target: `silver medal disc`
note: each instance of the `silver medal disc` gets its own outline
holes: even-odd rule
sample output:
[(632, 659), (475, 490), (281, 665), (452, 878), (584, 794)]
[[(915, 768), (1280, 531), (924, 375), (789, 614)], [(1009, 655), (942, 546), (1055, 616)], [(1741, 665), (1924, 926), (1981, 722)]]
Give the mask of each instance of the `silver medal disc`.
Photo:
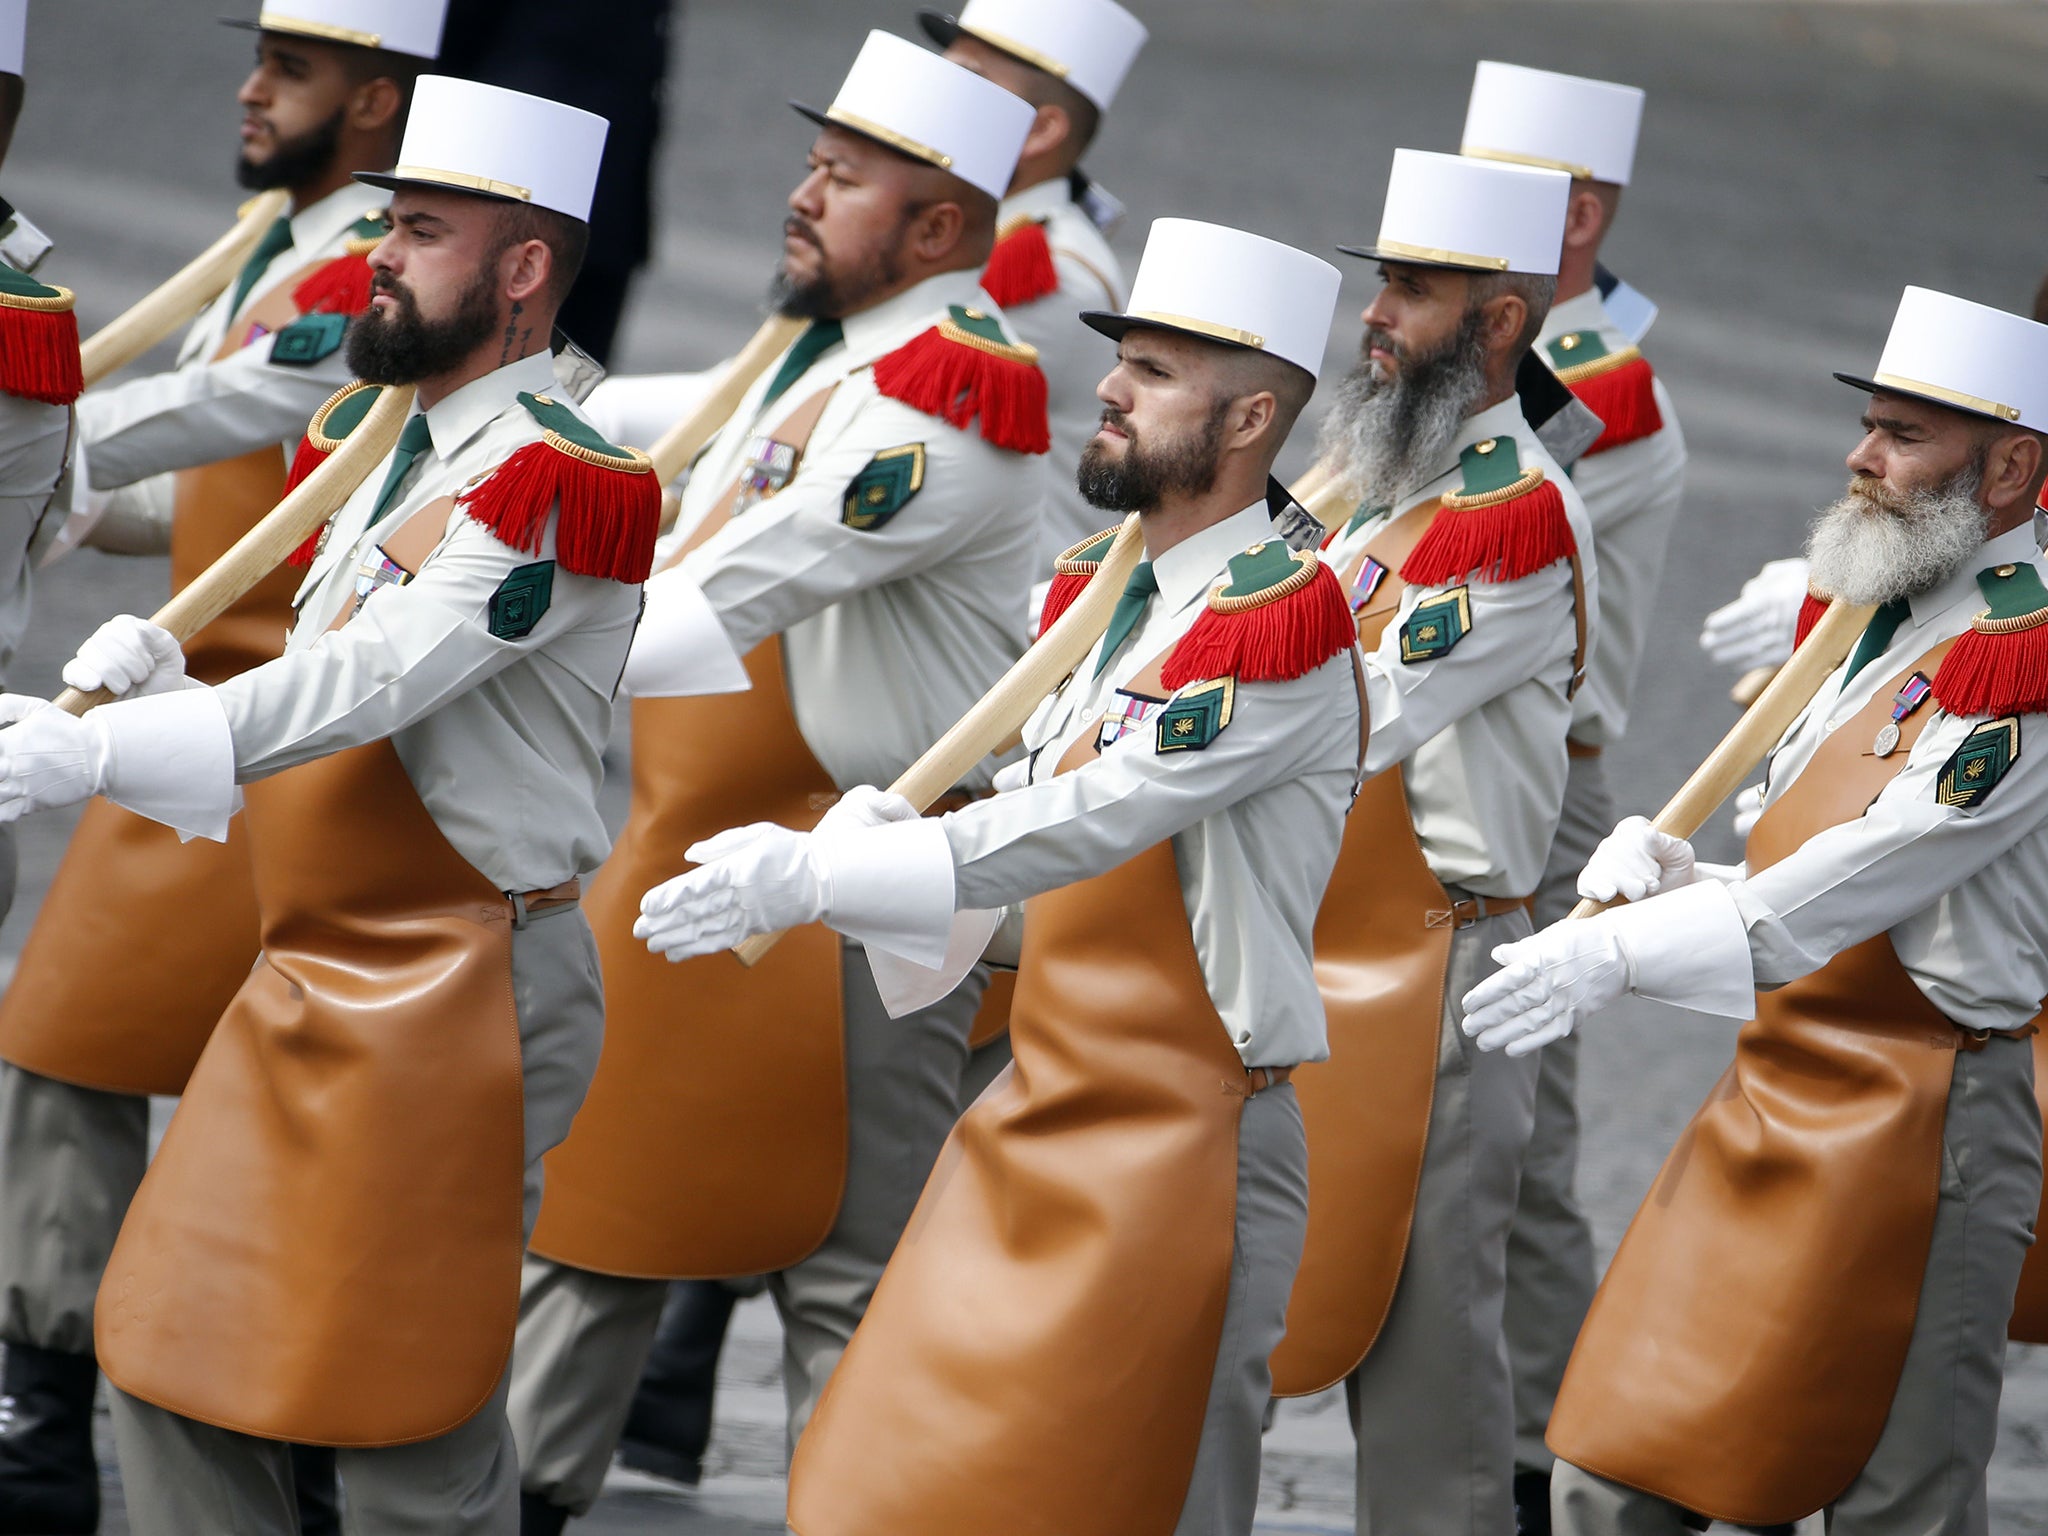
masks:
[(1900, 725), (1895, 721), (1886, 724), (1876, 736), (1873, 749), (1875, 755), (1880, 758), (1888, 757), (1898, 747), (1901, 737)]

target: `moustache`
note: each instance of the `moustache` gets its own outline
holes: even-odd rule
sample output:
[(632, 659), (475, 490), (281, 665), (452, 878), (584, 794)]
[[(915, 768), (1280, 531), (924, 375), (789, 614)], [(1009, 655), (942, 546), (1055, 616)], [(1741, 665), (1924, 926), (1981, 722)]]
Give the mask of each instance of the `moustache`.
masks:
[(1376, 349), (1389, 353), (1397, 363), (1407, 363), (1407, 354), (1388, 332), (1376, 327), (1368, 327), (1364, 332), (1360, 345), (1361, 358), (1369, 361), (1372, 351)]
[(1859, 475), (1847, 485), (1847, 495), (1864, 505), (1864, 509), (1871, 513), (1898, 516), (1906, 514), (1908, 497), (1889, 486), (1881, 480), (1871, 476)]
[(1127, 437), (1135, 438), (1128, 425), (1128, 417), (1115, 407), (1105, 407), (1099, 419), (1099, 428), (1113, 428), (1122, 433)]
[(785, 220), (784, 233), (786, 237), (800, 239), (811, 244), (822, 253), (823, 247), (822, 240), (810, 224), (798, 217), (792, 215)]

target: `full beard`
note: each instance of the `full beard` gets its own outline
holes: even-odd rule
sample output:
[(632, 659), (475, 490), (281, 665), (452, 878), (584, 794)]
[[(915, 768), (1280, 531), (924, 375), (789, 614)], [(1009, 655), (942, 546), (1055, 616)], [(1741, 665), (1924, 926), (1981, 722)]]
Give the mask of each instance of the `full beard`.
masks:
[(1319, 454), (1341, 484), (1364, 505), (1393, 507), (1407, 491), (1433, 477), (1447, 458), (1460, 430), (1485, 394), (1487, 357), (1482, 333), (1483, 317), (1476, 309), (1465, 316), (1455, 336), (1434, 354), (1404, 356), (1385, 333), (1369, 329), (1361, 348), (1366, 355), (1376, 345), (1395, 352), (1398, 366), (1390, 375), (1370, 360), (1361, 360), (1339, 387), (1337, 398), (1319, 433)]
[[(785, 262), (771, 279), (769, 299), (772, 310), (784, 318), (814, 320), (827, 318), (841, 319), (864, 308), (875, 294), (892, 287), (901, 280), (902, 271), (896, 249), (874, 253), (858, 271), (835, 275), (831, 272), (821, 240), (808, 224), (793, 217), (786, 221), (785, 233), (810, 242), (819, 255), (818, 275), (802, 281), (792, 276)], [(912, 213), (903, 220), (906, 229)]]
[(1974, 556), (1986, 537), (1990, 517), (1978, 502), (1984, 466), (1981, 457), (1937, 486), (1899, 494), (1879, 481), (1860, 478), (1851, 482), (1846, 494), (1820, 514), (1810, 534), (1807, 549), (1813, 590), (1856, 605), (1875, 605), (1924, 594), (1947, 582)]
[(1220, 464), (1224, 420), (1232, 401), (1218, 401), (1203, 425), (1190, 433), (1150, 448), (1133, 433), (1125, 416), (1112, 408), (1104, 411), (1102, 421), (1127, 434), (1123, 456), (1114, 458), (1095, 438), (1084, 448), (1076, 476), (1077, 490), (1091, 506), (1113, 513), (1152, 512), (1170, 495), (1201, 496), (1213, 489)]
[(349, 367), (357, 377), (376, 384), (412, 384), (458, 369), (497, 332), (499, 320), (494, 263), (477, 273), (460, 297), (455, 314), (443, 320), (429, 321), (422, 316), (412, 291), (379, 275), (373, 282), (373, 296), (389, 296), (397, 303), (396, 311), (386, 312), (373, 307), (351, 323), (345, 351)]
[(328, 121), (294, 138), (279, 140), (269, 159), (254, 163), (245, 156), (237, 157), (236, 182), (243, 190), (260, 191), (304, 185), (322, 176), (332, 164), (338, 151), (345, 110), (339, 110)]

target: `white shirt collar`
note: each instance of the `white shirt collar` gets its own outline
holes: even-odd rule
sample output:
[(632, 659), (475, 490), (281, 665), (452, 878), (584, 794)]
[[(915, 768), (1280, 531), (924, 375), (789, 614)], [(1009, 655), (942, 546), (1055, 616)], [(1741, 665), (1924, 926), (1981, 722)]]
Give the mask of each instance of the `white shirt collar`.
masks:
[(1540, 331), (1539, 346), (1565, 334), (1584, 331), (1605, 331), (1615, 329), (1604, 308), (1599, 289), (1595, 286), (1569, 300), (1562, 301), (1552, 307)]
[(1000, 203), (997, 228), (1002, 228), (1019, 218), (1046, 218), (1059, 211), (1074, 207), (1071, 182), (1065, 175), (1050, 178), (1031, 187), (1013, 192)]
[(346, 230), (361, 218), (384, 210), (387, 201), (375, 190), (352, 182), (293, 215), (290, 219), (294, 251), (308, 260), (317, 251), (337, 244)]
[(435, 457), (444, 464), (463, 449), (481, 430), (505, 411), (519, 393), (546, 394), (556, 382), (552, 354), (545, 348), (465, 384), (425, 412)]
[(934, 324), (936, 317), (952, 304), (991, 313), (996, 307), (981, 288), (977, 271), (955, 271), (935, 275), (870, 308), (842, 319), (848, 353), (859, 363), (886, 354)]
[(1153, 572), (1158, 583), (1164, 612), (1175, 612), (1208, 592), (1233, 557), (1274, 536), (1271, 510), (1263, 498), (1247, 508), (1181, 541), (1153, 561)]
[(1912, 620), (1917, 625), (1926, 625), (1958, 605), (1967, 602), (1972, 605), (1973, 613), (1984, 606), (1976, 578), (1979, 571), (2004, 565), (2032, 563), (2042, 553), (2035, 542), (2032, 526), (2030, 522), (2007, 531), (1988, 541), (1953, 575), (1939, 587), (1908, 599)]

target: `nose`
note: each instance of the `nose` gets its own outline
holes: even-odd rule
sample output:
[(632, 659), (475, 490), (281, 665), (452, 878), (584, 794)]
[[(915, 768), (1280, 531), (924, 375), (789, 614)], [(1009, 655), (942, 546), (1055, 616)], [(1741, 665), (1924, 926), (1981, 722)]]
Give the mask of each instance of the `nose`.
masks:
[(1845, 461), (1847, 467), (1855, 473), (1881, 479), (1885, 468), (1885, 462), (1879, 450), (1876, 433), (1866, 433), (1849, 454)]
[(248, 108), (261, 107), (268, 99), (268, 93), (265, 87), (265, 71), (259, 63), (247, 76), (238, 91), (236, 98), (238, 105)]
[(814, 219), (822, 212), (821, 192), (825, 173), (822, 168), (810, 172), (798, 184), (789, 196), (788, 205), (791, 210), (807, 218)]
[(1383, 287), (1375, 296), (1371, 303), (1361, 312), (1361, 321), (1366, 327), (1387, 330), (1391, 329), (1392, 318), (1388, 311), (1387, 301), (1388, 289)]

